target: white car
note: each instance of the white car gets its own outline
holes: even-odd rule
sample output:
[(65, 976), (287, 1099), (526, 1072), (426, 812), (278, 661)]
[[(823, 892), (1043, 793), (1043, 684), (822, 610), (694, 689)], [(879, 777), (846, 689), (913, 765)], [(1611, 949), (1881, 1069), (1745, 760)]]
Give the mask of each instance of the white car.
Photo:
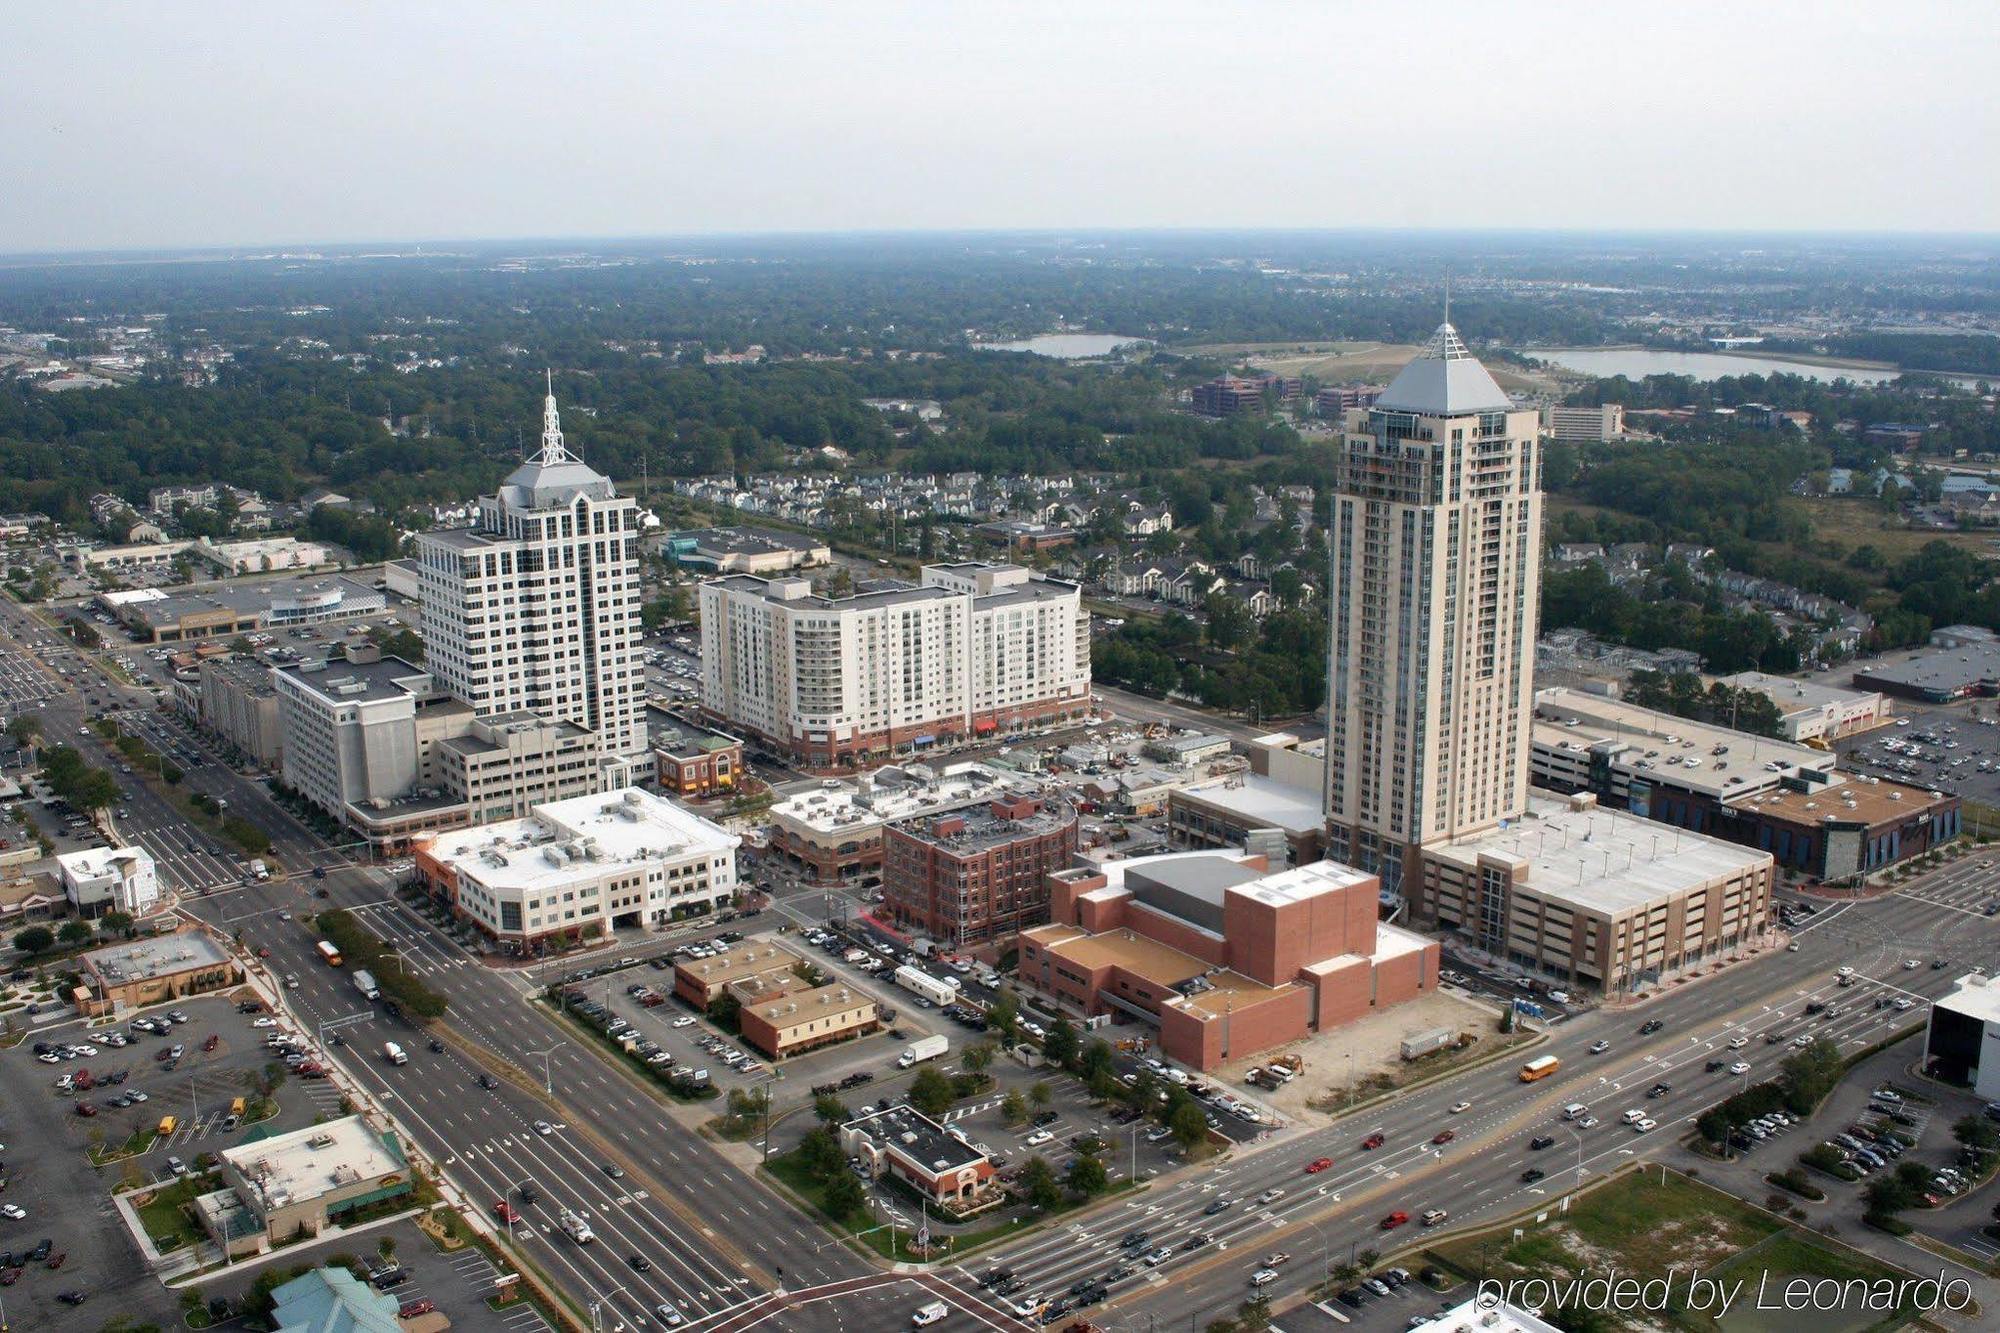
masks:
[(1740, 1076), (1749, 1074), (1751, 1066), (1746, 1062), (1738, 1061), (1730, 1065), (1729, 1072), (1731, 1075)]
[(1055, 1135), (1047, 1130), (1038, 1130), (1027, 1137), (1024, 1142), (1027, 1146), (1034, 1147), (1043, 1145), (1053, 1141)]
[(1575, 1122), (1578, 1127), (1587, 1129), (1593, 1127), (1599, 1123), (1597, 1118), (1593, 1115), (1586, 1114), (1577, 1118)]
[(1906, 959), (1902, 965), (1904, 970), (1918, 970), (1921, 965), (1920, 960), (1913, 959)]
[(0, 1214), (12, 1220), (25, 1220), (27, 1216), (25, 1210), (12, 1203), (0, 1204)]
[(1651, 1118), (1642, 1118), (1633, 1123), (1634, 1132), (1642, 1134), (1650, 1131), (1657, 1127), (1657, 1122)]
[(1262, 1268), (1252, 1274), (1249, 1280), (1250, 1285), (1254, 1287), (1260, 1287), (1276, 1280), (1279, 1274), (1274, 1270), (1269, 1268)]
[(142, 1103), (149, 1100), (149, 1095), (140, 1090), (134, 1089), (129, 1089), (123, 1094), (135, 1103)]
[(1854, 975), (1854, 969), (1850, 966), (1843, 966), (1837, 969), (1836, 975), (1842, 977), (1848, 977)]
[(683, 1316), (671, 1304), (661, 1303), (655, 1307), (655, 1314), (664, 1327), (672, 1328), (681, 1326), (683, 1322)]
[(1592, 1054), (1600, 1054), (1604, 1053), (1610, 1049), (1610, 1043), (1606, 1040), (1600, 1039), (1592, 1044), (1588, 1051)]
[(40, 1054), (36, 1057), (39, 1061), (48, 1064), (57, 1064), (61, 1062), (61, 1056), (52, 1051)]
[(277, 1019), (268, 1016), (255, 1019), (251, 1025), (255, 1028), (272, 1028), (277, 1026)]
[(299, 988), (300, 982), (296, 974), (287, 974), (285, 978), (285, 987), (292, 989)]
[(1738, 1050), (1745, 1048), (1749, 1043), (1747, 1037), (1740, 1035), (1731, 1039), (1727, 1044), (1729, 1049)]
[(544, 1120), (537, 1120), (531, 1125), (537, 1135), (546, 1137), (552, 1135), (555, 1131), (555, 1126), (551, 1123)]
[(1460, 1114), (1469, 1110), (1472, 1108), (1473, 1103), (1469, 1101), (1461, 1101), (1454, 1104), (1449, 1108), (1451, 1114)]
[(675, 1029), (683, 1029), (696, 1023), (696, 1018), (689, 1015), (685, 1015), (673, 1020), (670, 1026)]
[(101, 1053), (96, 1046), (87, 1044), (77, 1044), (74, 1049), (79, 1056), (86, 1057), (95, 1057)]

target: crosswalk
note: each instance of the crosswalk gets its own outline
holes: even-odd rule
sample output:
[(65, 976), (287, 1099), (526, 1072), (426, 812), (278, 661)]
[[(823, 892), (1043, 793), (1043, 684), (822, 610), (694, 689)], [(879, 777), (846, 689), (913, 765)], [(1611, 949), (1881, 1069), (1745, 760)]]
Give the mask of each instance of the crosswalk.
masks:
[(436, 975), (475, 964), (473, 956), (395, 899), (381, 899), (350, 908), (357, 921), (385, 944), (394, 948), (408, 971), (420, 975)]
[(236, 865), (191, 832), (146, 828), (122, 829), (128, 842), (135, 841), (153, 857), (159, 874), (176, 891), (183, 894), (197, 894), (241, 883), (244, 874)]
[(1003, 1097), (995, 1096), (985, 1101), (952, 1109), (943, 1114), (942, 1123), (949, 1124), (997, 1107), (1001, 1104)]

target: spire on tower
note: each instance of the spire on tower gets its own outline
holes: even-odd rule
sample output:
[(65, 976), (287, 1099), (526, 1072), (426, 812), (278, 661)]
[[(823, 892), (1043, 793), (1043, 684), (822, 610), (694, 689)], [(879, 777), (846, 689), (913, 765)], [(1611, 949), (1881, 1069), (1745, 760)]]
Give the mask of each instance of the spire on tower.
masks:
[(545, 369), (548, 391), (545, 399), (544, 426), (539, 454), (529, 461), (550, 464), (577, 460), (567, 450), (563, 438), (556, 399), (553, 393), (552, 371)]

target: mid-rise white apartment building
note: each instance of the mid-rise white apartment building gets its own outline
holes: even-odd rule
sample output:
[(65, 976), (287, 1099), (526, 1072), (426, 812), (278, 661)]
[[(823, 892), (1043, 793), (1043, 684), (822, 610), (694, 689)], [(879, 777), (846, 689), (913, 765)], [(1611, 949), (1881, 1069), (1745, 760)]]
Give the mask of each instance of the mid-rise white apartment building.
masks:
[(508, 477), (496, 495), (481, 497), (476, 526), (420, 535), (416, 560), (427, 663), (440, 685), (485, 716), (530, 712), (596, 733), (605, 761), (617, 769), (606, 781), (620, 786), (645, 762), (644, 672), (634, 652), (638, 620), (638, 513), (634, 499), (617, 495), (612, 483), (566, 449), (553, 390), (546, 399), (542, 446)]
[(528, 817), (421, 837), (415, 843), (415, 867), (432, 892), (497, 943), (522, 951), (555, 937), (600, 938), (617, 926), (653, 925), (706, 913), (729, 903), (736, 891), (736, 836), (666, 799), (636, 788), (538, 805)]
[(1331, 516), (1329, 729), (1325, 796), (1332, 858), (1380, 875), (1385, 892), (1398, 893), (1419, 845), (1497, 826), (1525, 811), (1542, 523), (1538, 414), (1516, 407), (1446, 322), (1373, 405), (1349, 411), (1336, 462)]
[(1553, 405), (1545, 409), (1546, 426), (1552, 438), (1558, 441), (1584, 443), (1610, 441), (1624, 434), (1623, 405), (1605, 404), (1600, 406)]
[(1039, 577), (1020, 567), (969, 562), (926, 566), (920, 584), (888, 583), (836, 598), (815, 595), (807, 579), (730, 576), (702, 585), (703, 699), (707, 712), (800, 762), (818, 766), (849, 765), (901, 751), (906, 753), (1085, 716), (1090, 708), (1089, 618), (1077, 585)]

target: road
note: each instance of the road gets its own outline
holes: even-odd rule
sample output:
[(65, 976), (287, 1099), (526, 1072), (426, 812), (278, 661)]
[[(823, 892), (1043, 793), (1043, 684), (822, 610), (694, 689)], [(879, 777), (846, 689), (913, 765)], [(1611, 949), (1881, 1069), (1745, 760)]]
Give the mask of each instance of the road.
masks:
[[(969, 1278), (1005, 1264), (1028, 1283), (1020, 1295), (1057, 1296), (1079, 1279), (1111, 1269), (1125, 1233), (1140, 1227), (1152, 1233), (1150, 1244), (1179, 1246), (1199, 1230), (1216, 1241), (1114, 1285), (1109, 1317), (1128, 1326), (1173, 1328), (1192, 1313), (1206, 1319), (1228, 1311), (1248, 1295), (1247, 1278), (1267, 1251), (1287, 1249), (1294, 1257), (1265, 1293), (1276, 1301), (1301, 1292), (1325, 1271), (1370, 1247), (1386, 1252), (1417, 1240), (1419, 1214), (1435, 1206), (1451, 1214), (1446, 1228), (1489, 1222), (1555, 1197), (1578, 1180), (1607, 1171), (1683, 1134), (1693, 1117), (1753, 1079), (1768, 1078), (1797, 1035), (1830, 1037), (1852, 1052), (1922, 1018), (1922, 999), (1939, 994), (2000, 942), (2000, 923), (1967, 906), (2000, 886), (2000, 862), (1986, 860), (1953, 866), (1886, 898), (1825, 908), (1799, 932), (1800, 952), (1770, 952), (1636, 1008), (1586, 1014), (1560, 1025), (1538, 1052), (1558, 1055), (1561, 1072), (1536, 1084), (1519, 1083), (1514, 1061), (1458, 1075), (1325, 1128), (1293, 1135), (1120, 1205), (965, 1266)], [(1588, 1104), (1601, 1123), (1583, 1130), (1562, 1122), (1560, 1108), (1572, 1102)], [(1619, 1123), (1627, 1109), (1641, 1109), (1660, 1123), (1648, 1136)], [(1752, 1072), (1739, 1078), (1704, 1068), (1715, 1058), (1748, 1061)], [(1802, 1013), (1810, 1000), (1835, 1004), (1840, 1011), (1831, 1021)], [(1396, 1209), (1410, 1214), (1408, 1228), (1385, 1234), (1380, 1221)], [(1873, 1007), (1874, 997), (1912, 999), (1909, 1011)], [(1843, 990), (1834, 972), (1851, 965), (1862, 980)], [(1649, 1017), (1663, 1022), (1663, 1031), (1643, 1039), (1635, 1031)], [(1359, 1148), (1364, 1137), (1380, 1132), (1387, 1143), (1372, 1153)], [(1544, 1181), (1524, 1184), (1519, 1174), (1532, 1165), (1548, 1173)], [(1333, 1167), (1308, 1176), (1303, 1165), (1324, 1155)], [(1285, 1194), (1261, 1206), (1247, 1202), (1273, 1188)], [(1546, 1134), (1557, 1143), (1536, 1152), (1528, 1141)], [(1224, 1197), (1237, 1202), (1211, 1216), (1204, 1211)], [(1457, 1137), (1434, 1146), (1432, 1136), (1449, 1127)], [(1672, 1090), (1651, 1100), (1645, 1094), (1658, 1081)], [(1587, 1053), (1599, 1038), (1612, 1044), (1602, 1056)], [(1447, 1109), (1462, 1100), (1473, 1106), (1457, 1116)], [(1953, 964), (1933, 971), (1933, 957)]]

